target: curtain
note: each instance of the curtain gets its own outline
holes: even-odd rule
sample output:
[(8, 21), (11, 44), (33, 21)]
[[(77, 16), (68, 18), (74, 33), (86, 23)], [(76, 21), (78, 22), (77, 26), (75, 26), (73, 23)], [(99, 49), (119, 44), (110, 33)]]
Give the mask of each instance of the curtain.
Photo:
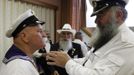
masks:
[(75, 28), (78, 30), (82, 27), (86, 27), (86, 0), (72, 0), (72, 7), (73, 5), (72, 10), (72, 24), (74, 27)]

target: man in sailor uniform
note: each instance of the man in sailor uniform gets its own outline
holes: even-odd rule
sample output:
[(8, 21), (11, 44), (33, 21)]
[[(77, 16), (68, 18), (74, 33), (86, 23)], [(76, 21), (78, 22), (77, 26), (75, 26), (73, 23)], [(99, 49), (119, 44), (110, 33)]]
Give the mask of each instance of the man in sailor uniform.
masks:
[(42, 25), (45, 23), (41, 21), (39, 21), (39, 20), (35, 15), (33, 11), (30, 9), (28, 10), (17, 18), (13, 24), (13, 26), (7, 31), (6, 36), (9, 38), (13, 37), (13, 44), (9, 49), (5, 55), (4, 59), (3, 60), (2, 66), (0, 68), (0, 75), (39, 75), (38, 71), (37, 70), (36, 66), (32, 58), (32, 54), (37, 50), (42, 48), (46, 45), (45, 44), (43, 40), (46, 36), (45, 32), (44, 34), (41, 24)]

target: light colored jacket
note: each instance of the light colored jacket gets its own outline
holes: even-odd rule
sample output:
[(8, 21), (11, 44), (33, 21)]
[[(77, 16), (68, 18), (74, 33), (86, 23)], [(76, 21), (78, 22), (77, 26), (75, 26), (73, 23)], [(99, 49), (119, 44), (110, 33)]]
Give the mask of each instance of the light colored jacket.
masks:
[(5, 57), (4, 57), (2, 65), (0, 67), (0, 75), (39, 75), (38, 70), (37, 72), (36, 64), (34, 62), (33, 58), (29, 57), (17, 47), (13, 44), (9, 49), (5, 55)]
[(16, 59), (11, 61), (7, 64), (2, 63), (1, 67), (0, 68), (0, 75), (39, 75), (38, 70), (37, 72), (37, 68), (36, 70), (34, 65), (33, 67), (33, 64), (30, 62), (26, 60), (20, 59)]
[[(134, 33), (124, 24), (119, 27), (119, 33), (114, 37), (106, 44), (97, 51), (95, 53), (89, 52), (84, 58), (75, 60), (70, 59), (66, 64), (65, 67), (66, 70), (69, 75), (134, 75)], [(85, 63), (84, 65), (83, 67), (83, 63)]]
[(79, 39), (75, 39), (73, 42), (81, 45), (81, 49), (83, 53), (84, 57), (88, 51), (88, 49), (85, 43)]

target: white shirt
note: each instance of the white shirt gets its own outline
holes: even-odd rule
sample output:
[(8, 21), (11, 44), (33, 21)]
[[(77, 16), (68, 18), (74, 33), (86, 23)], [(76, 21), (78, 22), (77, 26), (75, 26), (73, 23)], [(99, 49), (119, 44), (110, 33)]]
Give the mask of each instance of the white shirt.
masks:
[(7, 64), (2, 63), (1, 67), (0, 68), (0, 75), (39, 75), (39, 74), (34, 65), (29, 61), (21, 59), (15, 59), (11, 61)]
[[(70, 59), (66, 64), (65, 67), (66, 70), (69, 75), (134, 75), (134, 33), (123, 24), (119, 28), (119, 33), (114, 37), (106, 44), (97, 51), (95, 53), (89, 52), (85, 57), (81, 59), (75, 60)], [(87, 61), (84, 66), (82, 64), (86, 61), (87, 59)]]
[(88, 49), (84, 42), (83, 42), (79, 39), (75, 39), (73, 42), (81, 45), (81, 50), (82, 50), (84, 57), (88, 51)]
[(50, 52), (50, 48), (51, 46), (49, 40), (46, 42), (45, 50), (46, 48), (46, 52)]

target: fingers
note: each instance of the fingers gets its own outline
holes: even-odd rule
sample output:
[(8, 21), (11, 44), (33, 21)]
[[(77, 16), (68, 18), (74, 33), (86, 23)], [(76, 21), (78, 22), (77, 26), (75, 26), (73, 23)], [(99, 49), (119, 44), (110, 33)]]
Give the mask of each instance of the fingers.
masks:
[(56, 65), (58, 63), (55, 63), (59, 60), (60, 56), (59, 58), (60, 53), (59, 55), (58, 51), (52, 51), (48, 53), (47, 52), (46, 61), (47, 59), (47, 64), (52, 65)]
[(54, 61), (56, 61), (55, 57), (57, 56), (57, 55), (50, 53), (52, 54), (50, 54), (46, 56), (46, 59), (49, 63), (49, 60)]
[(48, 53), (47, 54), (47, 58), (48, 56), (51, 57), (55, 58), (60, 56), (64, 53), (60, 51), (61, 52), (57, 51), (52, 51)]
[(48, 66), (49, 65), (56, 65), (55, 61), (56, 63), (56, 59), (54, 58), (55, 54), (54, 56), (50, 55), (52, 56), (47, 55), (46, 58)]
[(66, 53), (63, 51), (50, 51), (49, 53), (59, 54), (60, 53)]
[(51, 52), (47, 53), (47, 56), (54, 57), (58, 56), (57, 55), (57, 53), (55, 52)]
[(56, 65), (56, 63), (54, 62), (47, 62), (48, 65)]
[(52, 51), (48, 53), (47, 52), (46, 60), (50, 60), (46, 63), (50, 65), (55, 65), (60, 67), (64, 67), (66, 63), (70, 58), (67, 53), (60, 51)]
[(58, 71), (55, 70), (54, 73), (54, 75), (59, 75)]

